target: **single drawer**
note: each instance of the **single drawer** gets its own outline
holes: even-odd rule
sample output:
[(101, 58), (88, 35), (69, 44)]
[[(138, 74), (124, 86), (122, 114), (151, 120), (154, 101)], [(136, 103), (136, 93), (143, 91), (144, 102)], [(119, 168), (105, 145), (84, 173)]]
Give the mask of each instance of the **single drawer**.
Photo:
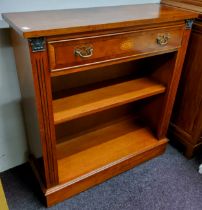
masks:
[(145, 55), (150, 54), (158, 54), (159, 52), (173, 50), (171, 49), (176, 49), (181, 46), (182, 37), (183, 33), (182, 26), (178, 27), (172, 27), (152, 30), (142, 31), (135, 31), (112, 34), (103, 35), (72, 39), (52, 41), (48, 41), (48, 48), (50, 67), (51, 71), (55, 71), (63, 69), (74, 68), (92, 64), (96, 64), (106, 62), (132, 57)]

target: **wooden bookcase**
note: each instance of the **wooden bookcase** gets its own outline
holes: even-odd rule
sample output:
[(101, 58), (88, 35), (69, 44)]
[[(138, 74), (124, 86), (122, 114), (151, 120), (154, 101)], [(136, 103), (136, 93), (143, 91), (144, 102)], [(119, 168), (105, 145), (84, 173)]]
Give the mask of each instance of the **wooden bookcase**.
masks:
[(191, 29), (192, 19), (197, 16), (193, 13), (155, 4), (137, 5), (55, 11), (47, 11), (4, 14), (3, 17), (11, 27), (13, 43), (22, 96), (26, 124), (30, 148), (30, 162), (42, 188), (48, 207), (106, 180), (139, 164), (163, 153), (167, 143), (166, 134), (178, 84)]

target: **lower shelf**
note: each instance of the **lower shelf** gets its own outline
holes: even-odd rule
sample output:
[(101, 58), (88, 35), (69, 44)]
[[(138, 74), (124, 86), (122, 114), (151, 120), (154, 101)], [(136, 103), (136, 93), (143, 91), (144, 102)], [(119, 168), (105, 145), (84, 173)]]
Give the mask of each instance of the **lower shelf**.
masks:
[(116, 121), (115, 121), (96, 130), (88, 132), (79, 137), (75, 137), (65, 143), (61, 143), (57, 145), (59, 184), (51, 188), (45, 190), (44, 194), (46, 198), (47, 206), (51, 206), (57, 203), (73, 196), (108, 179), (132, 168), (137, 165), (162, 154), (165, 150), (167, 143), (167, 139), (157, 140), (149, 129), (141, 125), (131, 118), (126, 118)]
[(149, 129), (140, 124), (137, 123), (135, 119), (130, 117), (131, 118), (126, 118), (117, 120), (108, 124), (103, 127), (96, 130), (92, 131), (86, 133), (81, 136), (75, 137), (63, 143), (57, 145), (58, 168), (59, 178), (59, 184), (75, 181), (78, 179), (81, 180), (94, 174), (100, 173), (106, 169), (112, 167), (117, 166), (123, 162), (129, 160), (133, 158), (157, 147), (160, 145), (168, 143), (166, 139), (161, 140), (157, 140)]

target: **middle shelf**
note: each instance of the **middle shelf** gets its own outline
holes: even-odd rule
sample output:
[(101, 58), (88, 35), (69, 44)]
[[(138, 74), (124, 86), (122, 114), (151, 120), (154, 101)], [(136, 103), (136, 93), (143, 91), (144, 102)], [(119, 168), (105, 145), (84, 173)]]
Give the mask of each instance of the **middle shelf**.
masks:
[(155, 95), (165, 92), (165, 86), (156, 82), (149, 78), (146, 77), (123, 82), (117, 84), (113, 84), (108, 86), (80, 93), (59, 99), (53, 100), (54, 122), (56, 124), (58, 124), (81, 117), (111, 108), (115, 107), (132, 102), (149, 97)]

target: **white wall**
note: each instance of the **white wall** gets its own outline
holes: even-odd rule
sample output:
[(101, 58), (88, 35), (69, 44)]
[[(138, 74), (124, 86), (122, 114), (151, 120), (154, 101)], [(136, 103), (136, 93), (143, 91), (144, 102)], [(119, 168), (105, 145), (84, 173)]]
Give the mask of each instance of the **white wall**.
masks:
[(25, 155), (27, 148), (22, 115), (20, 104), (20, 94), (16, 72), (15, 65), (14, 57), (10, 42), (9, 35), (9, 29), (1, 29), (0, 32), (0, 171), (3, 171), (22, 163), (26, 161)]
[[(2, 20), (0, 15), (0, 172), (26, 162), (27, 154), (26, 156), (28, 150), (26, 140), (21, 107), (20, 104), (20, 93), (18, 83), (14, 58), (9, 36), (9, 32), (8, 25)], [(150, 3), (159, 3), (161, 0), (74, 0), (76, 1), (68, 0), (42, 0), (38, 1), (20, 0), (0, 0), (0, 14), (5, 12), (29, 11), (38, 10), (58, 9), (71, 8), (92, 7), (99, 6), (120, 5), (127, 4)]]

